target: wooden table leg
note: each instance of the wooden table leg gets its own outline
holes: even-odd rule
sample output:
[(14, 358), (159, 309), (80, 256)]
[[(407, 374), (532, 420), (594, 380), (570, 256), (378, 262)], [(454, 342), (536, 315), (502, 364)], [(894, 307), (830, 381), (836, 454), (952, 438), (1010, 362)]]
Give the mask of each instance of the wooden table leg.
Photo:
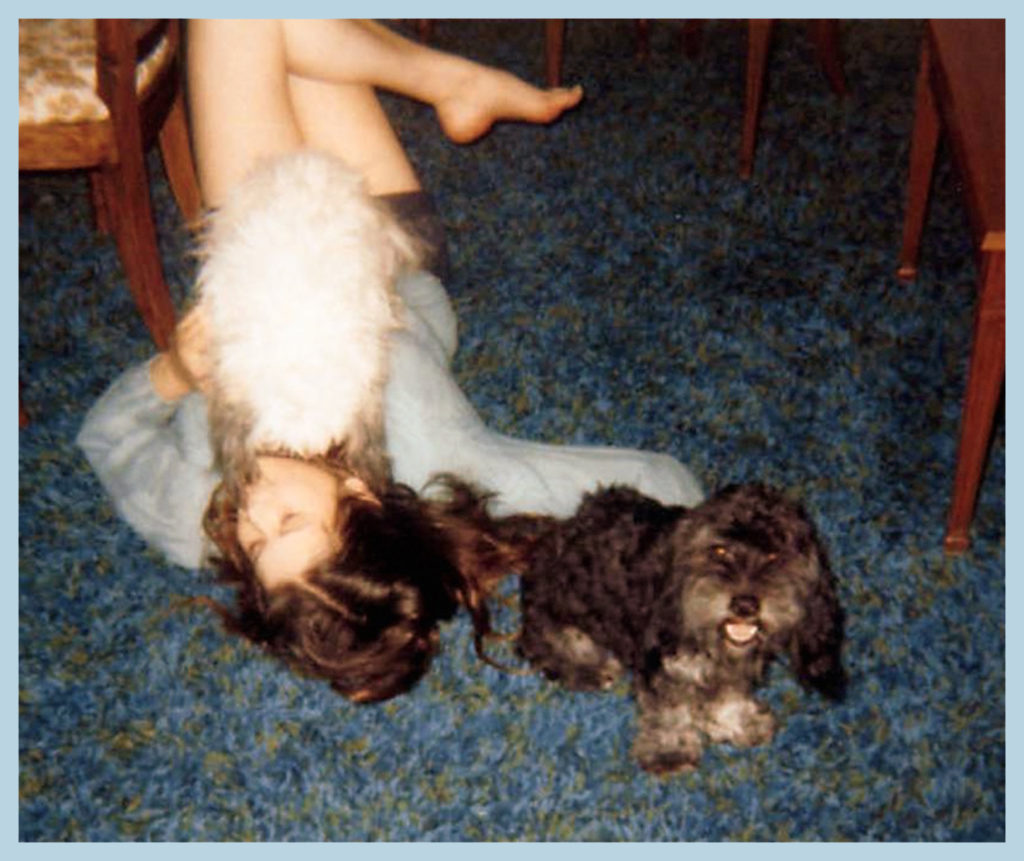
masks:
[(973, 515), (1005, 372), (1005, 251), (983, 253), (967, 385), (961, 421), (961, 430), (952, 500), (948, 517), (944, 546), (947, 553), (962, 553), (969, 545), (968, 532)]
[(811, 28), (820, 64), (835, 94), (840, 97), (845, 97), (848, 91), (840, 57), (839, 43), (838, 21), (834, 19), (820, 19), (812, 22)]
[(748, 52), (746, 74), (746, 89), (739, 172), (741, 178), (748, 179), (752, 174), (758, 123), (761, 106), (768, 53), (774, 21), (770, 19), (751, 19), (748, 26)]
[(927, 37), (923, 42), (920, 65), (916, 86), (916, 97), (914, 123), (911, 142), (908, 189), (903, 234), (903, 242), (897, 275), (901, 280), (912, 281), (916, 276), (919, 247), (926, 214), (940, 130), (940, 121), (931, 82), (931, 60)]
[(561, 79), (565, 29), (565, 19), (547, 19), (545, 23), (545, 74), (547, 87), (557, 87), (561, 85)]

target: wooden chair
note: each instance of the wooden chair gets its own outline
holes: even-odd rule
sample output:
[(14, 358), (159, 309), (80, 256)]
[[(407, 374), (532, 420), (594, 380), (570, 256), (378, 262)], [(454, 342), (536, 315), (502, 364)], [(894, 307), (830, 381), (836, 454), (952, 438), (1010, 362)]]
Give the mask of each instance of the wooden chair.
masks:
[[(566, 24), (565, 19), (546, 19), (545, 24), (545, 60), (546, 82), (549, 87), (561, 86), (561, 73), (564, 48)], [(683, 23), (682, 34), (682, 42), (685, 53), (692, 58), (699, 52), (701, 21), (688, 20)], [(649, 57), (650, 20), (638, 19), (635, 23), (636, 57), (639, 62), (646, 62)]]
[[(555, 87), (560, 85), (565, 26), (565, 20), (545, 20), (545, 79), (548, 87)], [(433, 29), (434, 19), (417, 19), (417, 36), (422, 43), (428, 43), (433, 35)]]
[[(740, 153), (739, 175), (746, 180), (752, 176), (758, 125), (762, 104), (770, 44), (775, 21), (770, 19), (751, 19), (748, 26), (748, 46), (746, 72), (746, 90)], [(819, 61), (834, 92), (841, 97), (848, 93), (840, 56), (837, 20), (814, 20), (809, 22)], [(547, 20), (546, 25), (546, 72), (548, 86), (556, 86), (560, 83), (565, 30), (565, 20)], [(685, 53), (692, 57), (698, 53), (703, 21), (686, 20), (682, 30), (682, 40)], [(642, 61), (648, 54), (649, 21), (641, 20), (636, 22), (638, 56)]]
[[(739, 171), (741, 177), (745, 179), (752, 177), (758, 126), (762, 104), (768, 56), (774, 23), (772, 19), (751, 19), (748, 26), (748, 48), (746, 74), (746, 89)], [(837, 20), (810, 20), (811, 34), (816, 46), (819, 62), (835, 94), (840, 97), (846, 96), (847, 88), (840, 58)]]
[(943, 546), (948, 553), (961, 553), (969, 547), (969, 532), (1005, 374), (1005, 21), (998, 19), (970, 20), (932, 20), (926, 24), (916, 89), (915, 117), (911, 142), (907, 202), (898, 276), (905, 281), (914, 280), (940, 133), (945, 131), (963, 186), (978, 265), (978, 279), (972, 341), (952, 495)]
[(175, 311), (161, 266), (144, 155), (157, 138), (171, 189), (187, 221), (198, 219), (202, 203), (190, 149), (181, 78), (179, 22), (172, 20), (23, 20), (19, 20), (19, 171), (83, 169), (89, 172), (96, 223), (100, 231), (113, 233), (134, 301), (158, 348), (167, 348), (175, 325)]

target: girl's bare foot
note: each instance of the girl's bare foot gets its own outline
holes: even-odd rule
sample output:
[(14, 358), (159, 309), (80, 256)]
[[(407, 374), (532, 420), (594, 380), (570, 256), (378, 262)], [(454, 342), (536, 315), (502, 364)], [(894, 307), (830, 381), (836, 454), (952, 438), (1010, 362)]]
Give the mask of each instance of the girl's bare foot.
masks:
[(546, 124), (555, 120), (564, 112), (576, 106), (583, 97), (582, 87), (543, 89), (534, 86), (509, 73), (495, 69), (476, 66), (473, 71), (467, 73), (449, 95), (437, 101), (434, 106), (444, 133), (455, 143), (469, 143), (485, 135), (495, 122), (507, 120)]

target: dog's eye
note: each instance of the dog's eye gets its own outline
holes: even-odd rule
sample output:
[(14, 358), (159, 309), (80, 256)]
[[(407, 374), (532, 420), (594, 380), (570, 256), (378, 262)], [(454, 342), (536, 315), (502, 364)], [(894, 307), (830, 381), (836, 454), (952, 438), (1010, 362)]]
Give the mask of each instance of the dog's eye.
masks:
[(732, 557), (727, 547), (720, 545), (713, 545), (710, 549), (710, 555), (712, 559), (726, 562), (730, 561)]

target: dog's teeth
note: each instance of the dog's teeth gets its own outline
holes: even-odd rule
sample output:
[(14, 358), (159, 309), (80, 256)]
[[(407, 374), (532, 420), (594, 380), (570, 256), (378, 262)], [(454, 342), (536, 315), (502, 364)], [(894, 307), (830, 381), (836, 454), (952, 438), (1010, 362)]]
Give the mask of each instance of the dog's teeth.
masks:
[(743, 623), (731, 623), (726, 625), (725, 629), (726, 633), (730, 640), (742, 644), (752, 639), (756, 634), (758, 629), (756, 625)]

